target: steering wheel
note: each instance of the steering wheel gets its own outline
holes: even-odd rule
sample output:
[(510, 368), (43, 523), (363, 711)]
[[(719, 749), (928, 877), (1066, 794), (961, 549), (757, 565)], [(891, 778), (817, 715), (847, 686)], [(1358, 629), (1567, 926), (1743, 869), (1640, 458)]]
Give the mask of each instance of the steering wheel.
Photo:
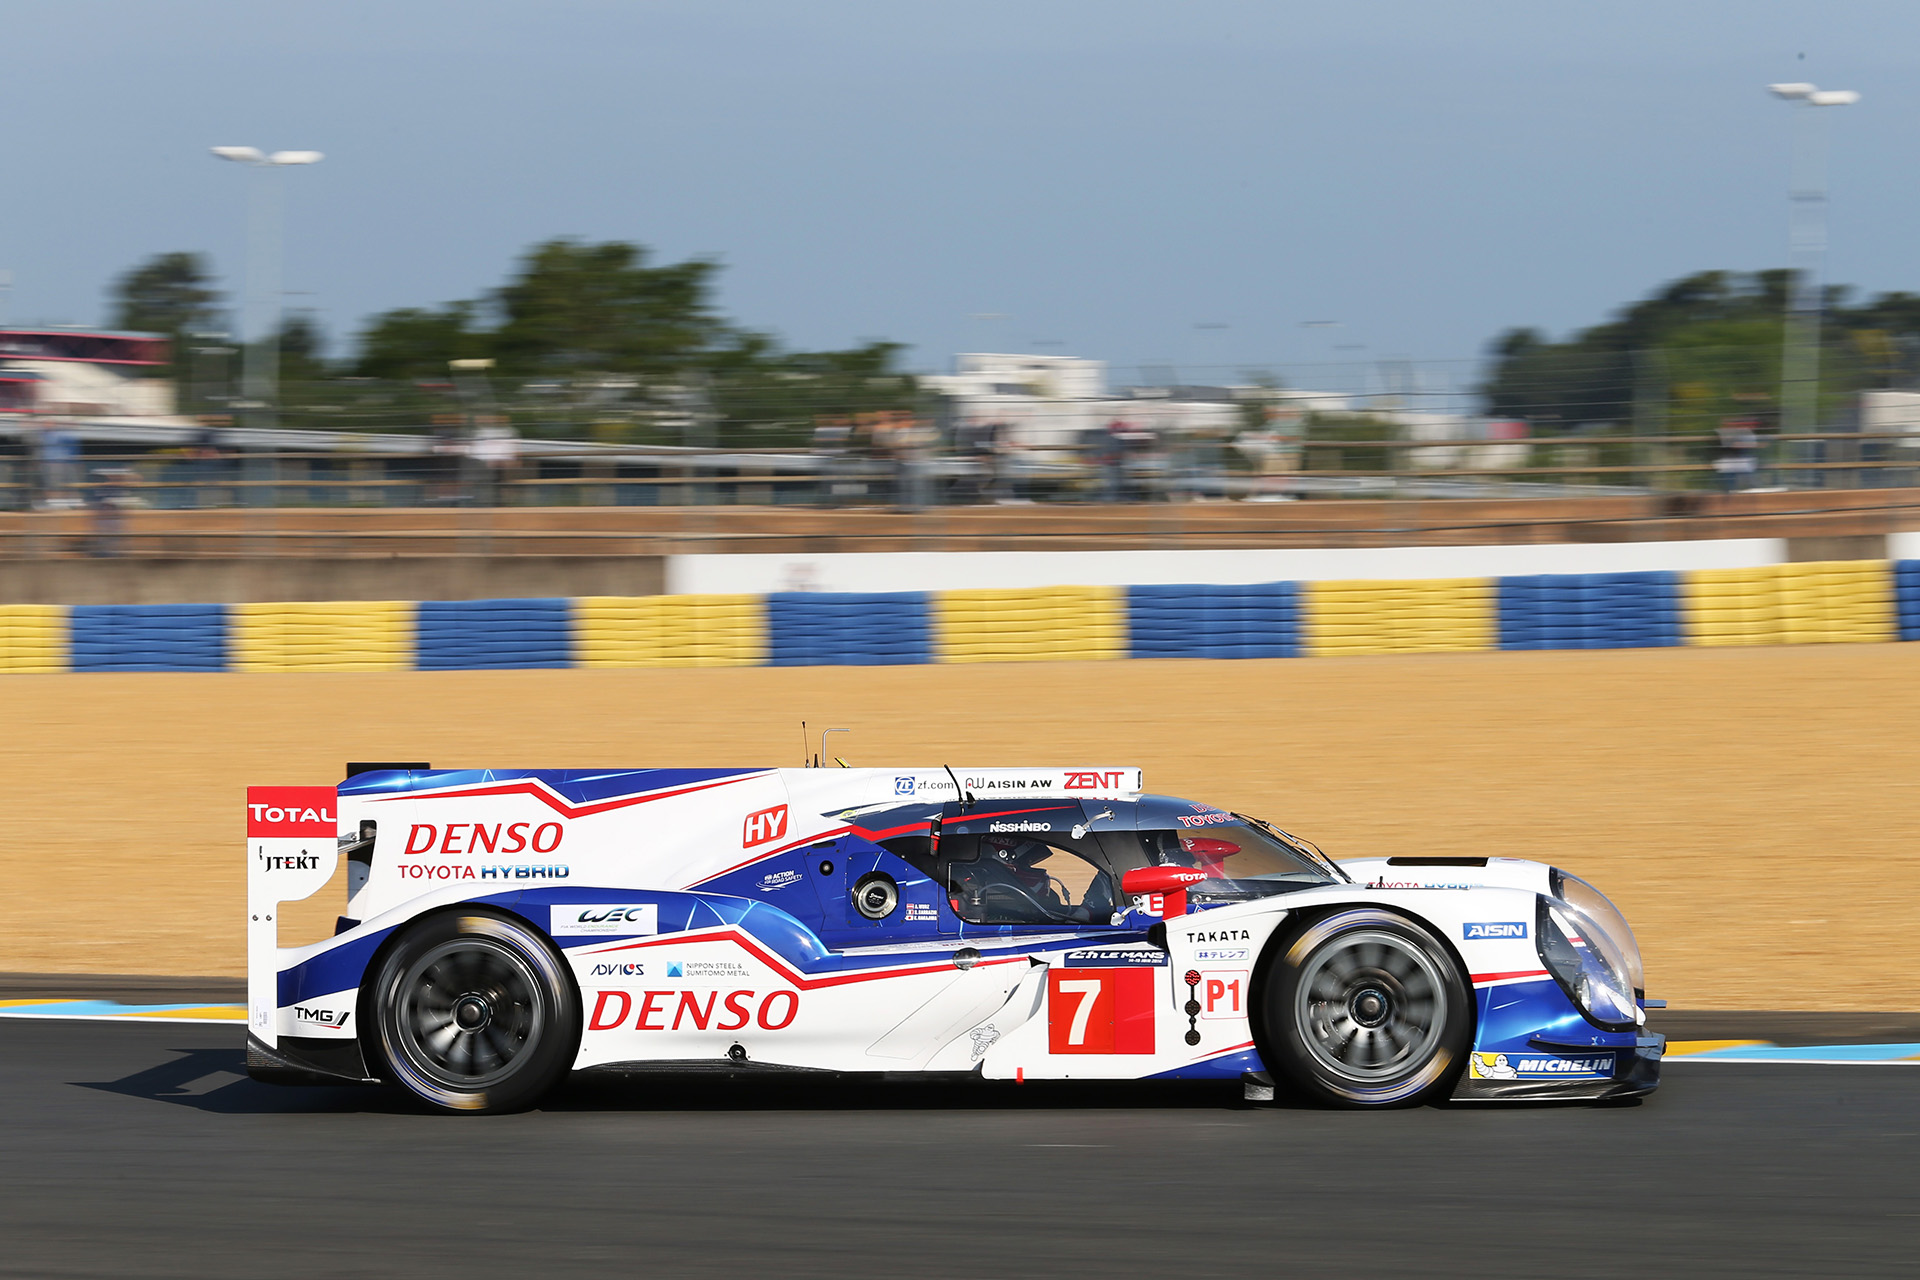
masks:
[(986, 909), (987, 900), (996, 893), (1010, 895), (1020, 903), (1031, 907), (1039, 913), (1040, 919), (1053, 922), (1067, 923), (1074, 921), (1071, 916), (1057, 913), (1020, 887), (1002, 882), (996, 882), (985, 886), (979, 892), (978, 899), (982, 908), (982, 914), (991, 914)]

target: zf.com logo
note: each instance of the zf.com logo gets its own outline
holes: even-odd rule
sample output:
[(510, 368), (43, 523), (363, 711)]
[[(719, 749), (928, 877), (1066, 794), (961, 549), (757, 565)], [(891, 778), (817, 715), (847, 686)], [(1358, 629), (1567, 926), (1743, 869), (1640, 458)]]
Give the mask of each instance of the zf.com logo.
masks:
[(1528, 937), (1527, 925), (1523, 922), (1486, 922), (1482, 923), (1467, 923), (1463, 926), (1465, 940), (1524, 939)]

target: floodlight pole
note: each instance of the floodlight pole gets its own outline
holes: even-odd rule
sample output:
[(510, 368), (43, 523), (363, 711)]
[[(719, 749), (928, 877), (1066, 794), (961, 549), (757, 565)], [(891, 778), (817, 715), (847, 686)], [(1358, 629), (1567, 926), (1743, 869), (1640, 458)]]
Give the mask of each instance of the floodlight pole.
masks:
[(1820, 329), (1824, 298), (1822, 275), (1827, 238), (1826, 128), (1824, 107), (1850, 105), (1860, 97), (1854, 91), (1823, 91), (1808, 83), (1769, 85), (1770, 92), (1793, 105), (1795, 115), (1790, 188), (1790, 260), (1792, 268), (1783, 335), (1780, 423), (1782, 433), (1799, 434), (1816, 431), (1819, 423)]
[(281, 277), (282, 255), (283, 187), (277, 170), (292, 165), (312, 165), (324, 157), (317, 151), (283, 151), (267, 154), (253, 147), (216, 147), (211, 149), (217, 157), (245, 164), (254, 171), (249, 195), (247, 281), (242, 330), (243, 371), (242, 386), (250, 420), (258, 427), (270, 428), (276, 424), (278, 391), (278, 344), (282, 302)]

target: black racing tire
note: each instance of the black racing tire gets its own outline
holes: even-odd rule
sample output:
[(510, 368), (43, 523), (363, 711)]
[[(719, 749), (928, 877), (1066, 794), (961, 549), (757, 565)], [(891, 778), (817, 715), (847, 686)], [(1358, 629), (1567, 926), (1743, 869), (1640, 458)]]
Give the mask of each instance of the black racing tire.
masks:
[(1349, 908), (1309, 923), (1275, 956), (1264, 989), (1263, 1058), (1309, 1096), (1332, 1105), (1355, 1108), (1418, 1105), (1450, 1088), (1464, 1063), (1471, 1037), (1472, 1017), (1468, 987), (1450, 950), (1421, 925), (1395, 912), (1377, 908)]
[(581, 1037), (580, 1000), (559, 956), (536, 929), (511, 916), (476, 908), (435, 915), (412, 925), (383, 959), (372, 994), (378, 1053), (387, 1065), (386, 1078), (434, 1107), (449, 1111), (496, 1113), (523, 1109), (536, 1103), (570, 1069)]

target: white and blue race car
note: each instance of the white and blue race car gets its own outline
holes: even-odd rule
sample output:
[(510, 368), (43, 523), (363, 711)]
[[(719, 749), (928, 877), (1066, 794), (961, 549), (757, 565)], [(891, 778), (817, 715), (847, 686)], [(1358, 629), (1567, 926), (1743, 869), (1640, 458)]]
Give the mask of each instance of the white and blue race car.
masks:
[[(1309, 842), (1247, 815), (1144, 792), (1139, 768), (660, 769), (583, 771), (435, 771), (422, 766), (354, 766), (341, 786), (249, 788), (249, 1069), (257, 1078), (292, 1083), (393, 1082), (439, 1108), (493, 1112), (530, 1106), (570, 1072), (780, 1071), (970, 1074), (992, 1079), (1241, 1079), (1250, 1097), (1271, 1097), (1276, 1078), (1333, 1105), (1382, 1107), (1430, 1100), (1603, 1099), (1655, 1089), (1663, 1038), (1646, 1032), (1641, 959), (1630, 928), (1606, 897), (1575, 876), (1535, 862), (1501, 858), (1394, 858), (1333, 863)], [(278, 947), (279, 904), (318, 893), (346, 861), (347, 907), (334, 937), (305, 947)]]

